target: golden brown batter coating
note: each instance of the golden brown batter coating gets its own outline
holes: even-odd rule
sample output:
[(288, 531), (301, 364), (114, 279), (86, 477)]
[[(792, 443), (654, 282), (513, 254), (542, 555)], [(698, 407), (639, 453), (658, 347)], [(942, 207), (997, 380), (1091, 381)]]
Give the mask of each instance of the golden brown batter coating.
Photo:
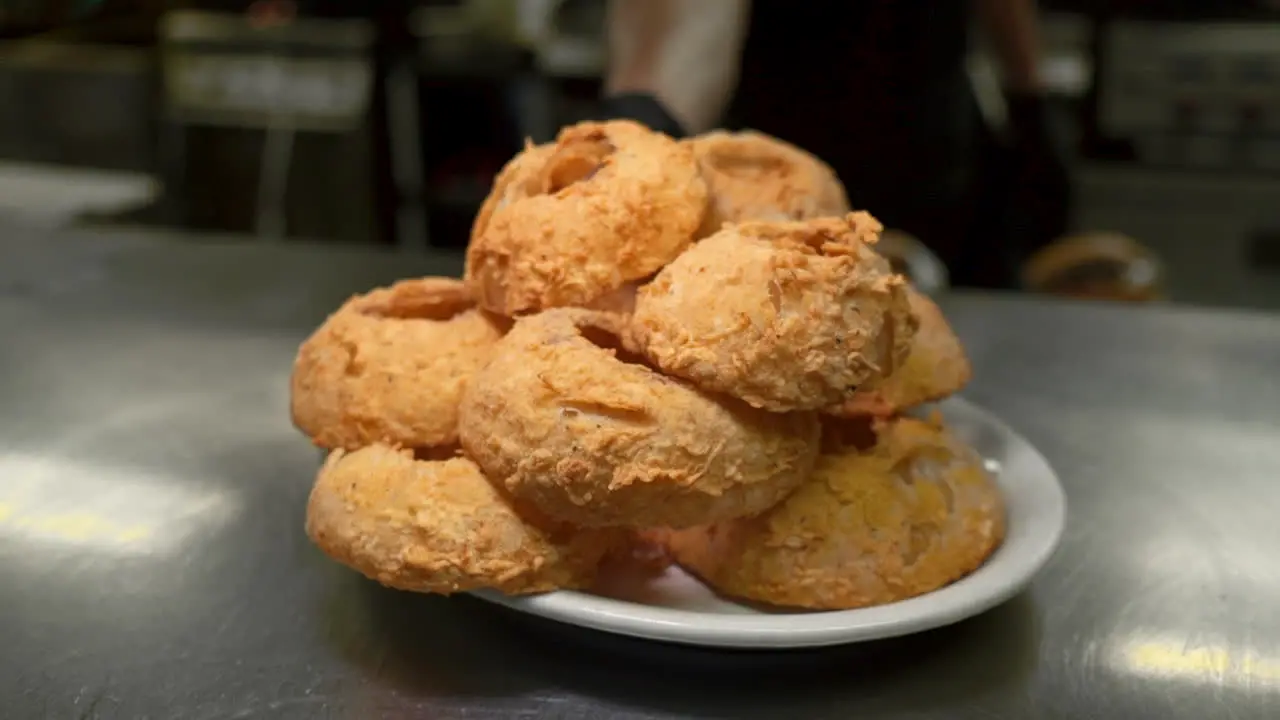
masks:
[(633, 122), (620, 120), (601, 123), (587, 122), (563, 129), (553, 145), (528, 148), (505, 166), (475, 221), (467, 256), (466, 281), (483, 307), (500, 314), (515, 315), (559, 306), (585, 306), (631, 282), (647, 278), (677, 256), (692, 240), (706, 210), (706, 190), (690, 148)]
[(832, 216), (843, 216), (850, 211), (845, 189), (830, 166), (800, 148), (768, 135), (752, 131), (734, 133), (715, 131), (685, 141), (693, 148), (709, 192), (708, 210), (699, 236), (705, 237), (718, 231), (724, 223), (754, 220), (801, 220)]
[(626, 539), (619, 532), (578, 530), (544, 520), (533, 509), (521, 508), (518, 515), (511, 501), (485, 479), (476, 465), (464, 457), (434, 461), (415, 460), (412, 452), (377, 444), (353, 452), (333, 451), (321, 470), (309, 501), (306, 524), (307, 535), (330, 557), (385, 585), (405, 590), (446, 594), (490, 587), (511, 595), (590, 586), (602, 559)]
[(934, 424), (905, 417), (880, 425), (877, 445), (864, 452), (851, 448), (822, 455), (811, 479), (778, 506), (756, 517), (669, 533), (668, 544), (677, 561), (721, 593), (776, 605), (821, 609), (849, 609), (893, 602), (933, 591), (977, 569), (1000, 543), (1004, 533), (1004, 508), (998, 489), (975, 452)]
[(912, 313), (918, 318), (919, 326), (906, 359), (902, 366), (877, 385), (857, 392), (845, 403), (829, 410), (831, 414), (844, 417), (867, 416), (888, 417), (925, 403), (942, 399), (960, 391), (972, 378), (972, 369), (965, 350), (939, 308), (934, 302), (914, 288), (907, 288)]
[(615, 316), (579, 309), (559, 309), (520, 319), (500, 345), (490, 364), (475, 377), (463, 399), (459, 428), (462, 445), (490, 477), (552, 517), (584, 526), (680, 527), (753, 514), (779, 502), (808, 475), (817, 453), (820, 425), (814, 413), (771, 414), (729, 398), (709, 395), (680, 380), (669, 378), (617, 351)]
[(891, 273), (887, 262), (871, 249), (882, 226), (865, 212), (800, 222), (752, 222), (729, 226), (689, 249), (638, 291), (631, 333), (639, 349), (663, 371), (689, 380), (708, 390), (731, 394), (755, 406), (775, 411), (818, 409), (844, 403), (862, 384), (874, 382), (892, 373), (905, 359), (915, 329), (902, 278)]
[(291, 412), (295, 425), (320, 447), (355, 449), (377, 441), (417, 448), (457, 442), (457, 409), (468, 378), (487, 361), (503, 330), (497, 320), (477, 309), (460, 281), (452, 278), (423, 278), (403, 281), (353, 298), (327, 319), (300, 348), (295, 361), (291, 384)]

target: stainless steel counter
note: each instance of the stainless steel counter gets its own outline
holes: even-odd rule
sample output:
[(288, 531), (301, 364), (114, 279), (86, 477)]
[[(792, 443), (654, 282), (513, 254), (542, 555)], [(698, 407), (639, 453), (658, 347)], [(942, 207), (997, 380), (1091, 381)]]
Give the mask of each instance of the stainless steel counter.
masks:
[(0, 718), (29, 718), (667, 718), (1264, 718), (1280, 706), (1280, 443), (1280, 319), (1263, 316), (1058, 305), (958, 296), (945, 305), (968, 343), (979, 375), (968, 396), (1001, 414), (1042, 449), (1065, 481), (1072, 509), (1062, 550), (1030, 591), (990, 613), (941, 631), (866, 646), (802, 653), (718, 653), (639, 643), (533, 621), (465, 597), (446, 599), (386, 591), (320, 556), (302, 534), (303, 507), (318, 457), (288, 425), (285, 382), (296, 343), (346, 294), (402, 274), (457, 271), (459, 261), (103, 234), (39, 237), (0, 228), (0, 645)]

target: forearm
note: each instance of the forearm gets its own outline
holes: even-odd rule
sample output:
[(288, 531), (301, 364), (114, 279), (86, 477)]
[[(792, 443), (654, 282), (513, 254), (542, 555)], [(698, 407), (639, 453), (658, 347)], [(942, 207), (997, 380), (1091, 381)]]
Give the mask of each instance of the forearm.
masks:
[(1039, 69), (1040, 55), (1040, 42), (1036, 0), (977, 0), (977, 7), (983, 26), (1003, 72), (1003, 78), (1007, 88), (1012, 91), (1025, 93), (1038, 92), (1041, 88)]
[(607, 30), (610, 60), (605, 86), (607, 94), (646, 93), (657, 97), (689, 132), (700, 132), (711, 128), (720, 118), (737, 82), (740, 50), (744, 38), (749, 7), (749, 0), (610, 0)]

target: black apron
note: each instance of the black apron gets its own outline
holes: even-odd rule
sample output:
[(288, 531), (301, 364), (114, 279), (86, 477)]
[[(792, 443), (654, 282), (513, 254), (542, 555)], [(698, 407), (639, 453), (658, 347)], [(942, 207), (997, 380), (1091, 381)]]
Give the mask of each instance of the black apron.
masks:
[(887, 225), (919, 236), (953, 266), (973, 223), (972, 212), (983, 128), (966, 70), (970, 4), (964, 0), (815, 0), (808, 1), (754, 0), (742, 58), (740, 81), (725, 124), (755, 129), (794, 143), (830, 163), (845, 184), (853, 207), (870, 211)]

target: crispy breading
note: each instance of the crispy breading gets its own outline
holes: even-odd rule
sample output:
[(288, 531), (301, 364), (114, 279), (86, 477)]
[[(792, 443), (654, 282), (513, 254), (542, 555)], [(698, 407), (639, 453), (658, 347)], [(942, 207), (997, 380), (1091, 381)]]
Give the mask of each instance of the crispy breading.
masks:
[(820, 609), (848, 609), (894, 602), (938, 589), (979, 567), (1003, 539), (1005, 520), (1001, 495), (976, 452), (935, 424), (904, 417), (880, 424), (876, 446), (861, 451), (852, 446), (822, 455), (810, 480), (776, 507), (756, 517), (668, 533), (667, 544), (677, 561), (721, 593), (776, 605)]
[(881, 382), (870, 388), (859, 390), (847, 402), (826, 410), (831, 414), (844, 417), (869, 416), (888, 417), (925, 403), (942, 399), (954, 394), (967, 385), (972, 376), (972, 369), (965, 350), (939, 308), (932, 300), (914, 288), (908, 288), (908, 297), (912, 311), (918, 320), (918, 328), (904, 364)]
[(620, 120), (601, 123), (586, 122), (563, 129), (554, 144), (527, 148), (501, 171), (473, 226), (466, 267), (466, 281), (485, 309), (512, 316), (559, 306), (586, 306), (631, 282), (651, 276), (687, 248), (706, 212), (707, 192), (690, 148), (631, 121)]
[(859, 212), (844, 217), (795, 222), (753, 222), (730, 225), (688, 250), (638, 291), (631, 333), (638, 348), (664, 372), (693, 381), (704, 389), (730, 394), (758, 407), (778, 412), (824, 408), (844, 402), (862, 385), (888, 376), (905, 359), (915, 328), (903, 281), (872, 248), (882, 226), (870, 215)]
[(457, 442), (457, 408), (468, 378), (487, 361), (507, 322), (476, 309), (461, 281), (450, 278), (423, 278), (404, 281), (352, 298), (333, 314), (299, 348), (291, 378), (291, 413), (295, 425), (321, 447), (354, 449), (379, 441), (411, 447), (446, 445)]
[(476, 375), (463, 398), (459, 428), (462, 445), (490, 477), (552, 517), (585, 526), (680, 527), (757, 513), (781, 500), (808, 475), (817, 453), (820, 425), (814, 413), (771, 414), (730, 398), (710, 395), (685, 382), (666, 377), (618, 349), (616, 316), (578, 309), (559, 309), (520, 319), (500, 344), (490, 364)]
[(578, 530), (547, 520), (531, 508), (516, 509), (516, 504), (486, 480), (474, 462), (462, 456), (446, 460), (415, 460), (411, 451), (377, 444), (352, 452), (334, 451), (321, 469), (308, 504), (306, 530), (311, 539), (330, 557), (385, 585), (405, 590), (446, 594), (490, 587), (511, 595), (590, 586), (604, 557), (627, 541), (624, 532)]
[(699, 236), (706, 237), (718, 231), (724, 223), (754, 220), (800, 220), (845, 215), (850, 209), (845, 190), (832, 168), (808, 152), (774, 137), (754, 131), (735, 132), (715, 131), (686, 140), (693, 149), (709, 193), (708, 209)]

